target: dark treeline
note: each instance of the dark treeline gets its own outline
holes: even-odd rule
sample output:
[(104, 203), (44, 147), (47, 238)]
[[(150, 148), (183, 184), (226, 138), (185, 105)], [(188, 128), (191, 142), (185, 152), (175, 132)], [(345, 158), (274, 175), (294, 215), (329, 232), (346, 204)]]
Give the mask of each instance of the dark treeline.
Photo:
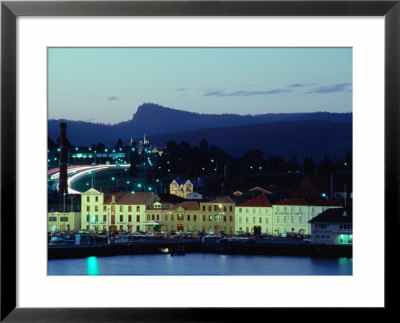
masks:
[[(312, 156), (306, 157), (302, 160), (298, 160), (297, 156), (292, 156), (288, 161), (279, 156), (266, 156), (262, 150), (256, 149), (251, 149), (238, 159), (235, 159), (217, 147), (209, 144), (205, 139), (201, 140), (199, 145), (193, 146), (184, 141), (179, 144), (172, 140), (168, 142), (161, 155), (157, 153), (153, 153), (149, 150), (144, 150), (140, 153), (135, 141), (124, 147), (122, 140), (119, 137), (116, 143), (113, 147), (107, 147), (100, 142), (89, 147), (75, 147), (69, 141), (67, 145), (70, 152), (77, 150), (81, 152), (95, 152), (100, 153), (113, 150), (127, 153), (129, 163), (131, 164), (130, 175), (135, 177), (137, 166), (141, 165), (146, 166), (149, 177), (154, 176), (158, 178), (170, 176), (172, 174), (182, 174), (189, 178), (215, 174), (222, 175), (228, 179), (234, 176), (245, 177), (253, 175), (269, 173), (297, 172), (314, 173), (334, 173), (338, 171), (352, 170), (352, 156), (350, 151), (343, 158), (343, 160), (335, 163), (330, 159), (329, 154), (325, 154), (324, 159), (318, 163), (313, 160)], [(59, 138), (55, 144), (49, 137), (48, 145), (49, 153), (56, 150), (59, 146)]]

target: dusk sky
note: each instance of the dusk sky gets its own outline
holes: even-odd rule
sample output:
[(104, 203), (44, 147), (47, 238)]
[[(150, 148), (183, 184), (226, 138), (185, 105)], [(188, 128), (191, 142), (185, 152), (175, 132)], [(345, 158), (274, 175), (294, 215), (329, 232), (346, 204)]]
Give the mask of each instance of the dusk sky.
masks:
[(48, 118), (76, 120), (112, 124), (131, 119), (138, 106), (144, 103), (155, 103), (167, 107), (186, 111), (210, 114), (232, 113), (237, 114), (254, 114), (326, 111), (333, 112), (352, 112), (352, 48), (347, 48), (48, 48)]

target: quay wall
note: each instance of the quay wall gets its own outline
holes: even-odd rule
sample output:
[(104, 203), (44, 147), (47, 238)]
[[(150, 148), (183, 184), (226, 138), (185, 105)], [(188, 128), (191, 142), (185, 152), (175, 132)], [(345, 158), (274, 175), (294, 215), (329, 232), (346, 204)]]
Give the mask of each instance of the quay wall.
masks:
[(221, 254), (268, 255), (304, 256), (319, 257), (352, 257), (352, 245), (318, 245), (307, 243), (301, 241), (275, 240), (268, 241), (253, 239), (233, 241), (214, 239), (203, 241), (198, 239), (188, 240), (176, 240), (164, 239), (162, 240), (150, 240), (136, 241), (124, 244), (97, 244), (89, 245), (61, 245), (48, 247), (48, 259), (78, 258), (83, 257), (146, 254), (161, 254), (159, 253), (181, 254), (194, 252), (201, 253), (217, 253)]

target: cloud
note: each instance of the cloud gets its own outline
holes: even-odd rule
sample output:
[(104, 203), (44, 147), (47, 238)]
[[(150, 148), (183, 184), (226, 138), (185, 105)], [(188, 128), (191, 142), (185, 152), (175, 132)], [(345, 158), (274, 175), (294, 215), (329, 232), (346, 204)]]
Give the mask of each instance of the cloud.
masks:
[(350, 92), (353, 90), (348, 88), (353, 85), (351, 84), (353, 83), (338, 83), (340, 84), (336, 84), (328, 86), (323, 86), (316, 88), (312, 89), (309, 91), (305, 92), (305, 94), (317, 93), (322, 94), (340, 92)]
[(236, 96), (244, 96), (265, 95), (278, 94), (283, 93), (292, 92), (292, 90), (286, 89), (271, 89), (273, 90), (261, 91), (237, 91), (228, 93), (224, 93), (223, 91), (216, 90), (210, 91), (204, 94), (203, 96), (213, 96), (217, 97)]
[(106, 99), (110, 101), (119, 100), (119, 98), (115, 96), (111, 96)]
[(293, 84), (288, 85), (289, 88), (293, 88), (304, 87), (310, 86), (310, 84), (295, 83)]

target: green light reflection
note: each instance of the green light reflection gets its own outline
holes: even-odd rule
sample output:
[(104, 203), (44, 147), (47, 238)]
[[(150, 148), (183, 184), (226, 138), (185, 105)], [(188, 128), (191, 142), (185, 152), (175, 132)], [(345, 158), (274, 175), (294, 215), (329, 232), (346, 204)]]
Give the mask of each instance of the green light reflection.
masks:
[(99, 275), (99, 271), (97, 257), (92, 256), (92, 257), (87, 258), (87, 274), (90, 275)]

